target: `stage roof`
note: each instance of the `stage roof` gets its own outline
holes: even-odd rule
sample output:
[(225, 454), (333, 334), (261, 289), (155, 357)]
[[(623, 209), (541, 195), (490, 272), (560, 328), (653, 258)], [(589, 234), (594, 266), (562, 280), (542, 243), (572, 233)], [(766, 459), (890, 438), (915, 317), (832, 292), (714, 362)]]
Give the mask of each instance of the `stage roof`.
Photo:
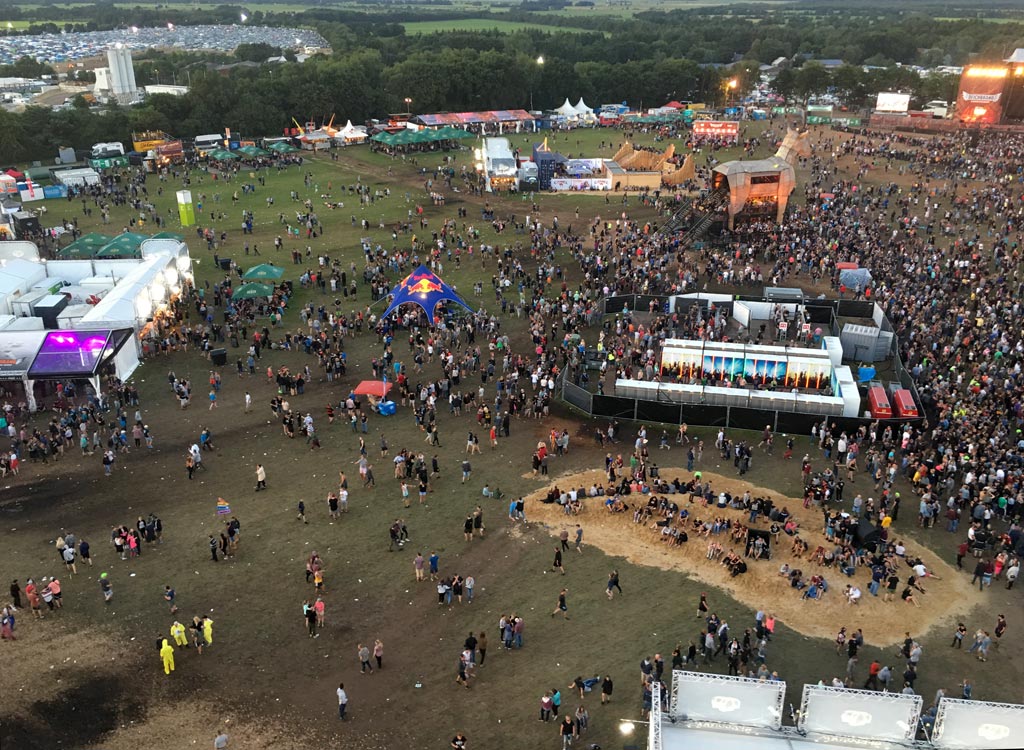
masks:
[[(795, 732), (783, 732), (750, 729), (748, 734), (734, 731), (720, 731), (664, 721), (662, 725), (662, 750), (693, 750), (697, 748), (713, 748), (719, 750), (863, 750), (865, 745), (854, 738), (847, 742), (825, 742), (819, 739), (804, 738)], [(872, 740), (871, 747), (875, 750), (906, 750), (906, 745)]]
[(715, 167), (713, 171), (729, 176), (734, 174), (749, 173), (772, 173), (781, 171), (792, 170), (792, 166), (784, 159), (775, 157), (767, 159), (730, 161)]
[(533, 116), (524, 110), (500, 110), (498, 111), (446, 113), (418, 115), (416, 119), (424, 125), (429, 126), (452, 125), (527, 121), (534, 120)]

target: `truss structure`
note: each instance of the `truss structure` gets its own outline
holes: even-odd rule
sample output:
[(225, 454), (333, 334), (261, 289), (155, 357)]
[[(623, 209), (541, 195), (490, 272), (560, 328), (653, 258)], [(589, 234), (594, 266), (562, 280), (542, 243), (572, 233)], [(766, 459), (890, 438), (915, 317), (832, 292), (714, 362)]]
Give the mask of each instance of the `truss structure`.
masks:
[[(909, 742), (914, 741), (923, 703), (922, 696), (834, 687), (819, 685), (804, 685), (800, 707), (798, 727), (800, 731), (819, 736), (843, 737), (882, 740), (893, 742)], [(825, 714), (834, 713), (836, 709), (827, 705), (815, 707), (810, 704), (815, 703), (842, 704), (843, 709), (831, 722)], [(875, 721), (874, 713), (860, 709), (872, 706), (884, 708), (883, 721)], [(896, 730), (890, 731), (877, 728), (884, 723), (890, 723)]]
[(987, 750), (1020, 747), (1024, 733), (1024, 705), (984, 702), (970, 700), (942, 698), (939, 702), (931, 734), (932, 744), (938, 748), (979, 748)]
[(659, 681), (655, 680), (651, 682), (651, 707), (649, 719), (649, 732), (648, 737), (647, 750), (662, 750), (662, 705), (661, 686)]
[[(723, 727), (752, 726), (776, 730), (781, 727), (785, 698), (786, 683), (735, 676), (675, 670), (673, 674), (669, 708), (669, 714), (673, 720), (679, 720), (721, 723)], [(683, 696), (688, 693), (692, 696), (691, 688), (699, 688), (699, 694), (707, 697), (705, 701), (686, 701)], [(744, 706), (734, 716), (729, 714), (728, 702), (734, 703), (737, 708)]]

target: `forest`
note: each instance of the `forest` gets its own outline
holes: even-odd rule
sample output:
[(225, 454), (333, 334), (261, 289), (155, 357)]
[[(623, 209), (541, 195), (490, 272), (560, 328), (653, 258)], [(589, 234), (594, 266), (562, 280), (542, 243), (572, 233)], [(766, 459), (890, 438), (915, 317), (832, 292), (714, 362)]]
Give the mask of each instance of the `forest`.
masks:
[[(862, 17), (829, 13), (790, 13), (730, 5), (729, 10), (649, 11), (630, 17), (560, 18), (521, 9), (510, 10), (501, 17), (519, 20), (542, 20), (551, 30), (529, 29), (512, 32), (460, 31), (407, 35), (401, 22), (461, 13), (442, 9), (375, 13), (327, 9), (290, 13), (252, 11), (255, 23), (313, 26), (329, 41), (334, 53), (298, 62), (218, 71), (213, 63), (226, 59), (197, 53), (151, 51), (135, 59), (138, 84), (187, 82), (192, 90), (184, 97), (157, 95), (132, 108), (111, 107), (99, 112), (78, 98), (69, 109), (54, 111), (30, 106), (21, 114), (0, 111), (0, 152), (10, 159), (51, 158), (58, 145), (81, 146), (113, 138), (127, 141), (132, 130), (161, 129), (181, 137), (228, 128), (252, 136), (279, 134), (294, 118), (300, 122), (336, 116), (358, 122), (403, 110), (408, 97), (415, 113), (499, 108), (554, 108), (568, 96), (594, 105), (626, 101), (633, 107), (655, 107), (673, 99), (719, 103), (725, 95), (723, 81), (737, 78), (740, 96), (758, 80), (758, 65), (786, 56), (795, 62), (778, 80), (779, 92), (798, 102), (826, 92), (836, 93), (851, 107), (866, 105), (880, 89), (912, 91), (918, 102), (955, 97), (956, 76), (919, 76), (902, 65), (960, 65), (972, 59), (999, 59), (1016, 46), (1024, 46), (1024, 24), (936, 19), (926, 14), (876, 11)], [(219, 6), (214, 10), (176, 10), (175, 23), (212, 23), (238, 13), (240, 6)], [(76, 13), (79, 22), (106, 27), (117, 9), (97, 5), (92, 11)], [(134, 23), (166, 22), (169, 11), (131, 10)], [(842, 59), (846, 65), (828, 70), (815, 60)], [(556, 26), (562, 21), (587, 31), (561, 31)]]

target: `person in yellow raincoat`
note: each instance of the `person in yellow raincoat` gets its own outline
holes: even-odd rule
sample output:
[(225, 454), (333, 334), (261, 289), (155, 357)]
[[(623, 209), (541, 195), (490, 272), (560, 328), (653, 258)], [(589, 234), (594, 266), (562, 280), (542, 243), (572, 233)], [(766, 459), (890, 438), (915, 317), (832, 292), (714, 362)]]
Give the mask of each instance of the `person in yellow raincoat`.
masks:
[(185, 626), (178, 621), (174, 621), (170, 629), (170, 633), (176, 645), (182, 647), (188, 647), (188, 642), (185, 633)]
[(174, 660), (174, 649), (169, 643), (167, 639), (163, 639), (160, 653), (162, 660), (165, 674), (168, 675), (175, 669)]
[(214, 621), (208, 617), (204, 617), (203, 622), (203, 629), (204, 639), (207, 645), (212, 645), (213, 639), (213, 627)]

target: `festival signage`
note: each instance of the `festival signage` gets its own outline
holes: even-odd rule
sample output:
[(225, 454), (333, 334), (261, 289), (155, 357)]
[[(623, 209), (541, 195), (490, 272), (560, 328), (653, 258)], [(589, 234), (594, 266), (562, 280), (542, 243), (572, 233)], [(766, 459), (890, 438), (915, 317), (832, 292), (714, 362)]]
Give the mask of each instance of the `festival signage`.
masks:
[(695, 136), (717, 138), (725, 138), (734, 140), (738, 139), (739, 131), (739, 121), (696, 120), (693, 124), (693, 132)]
[(188, 227), (195, 225), (195, 214), (191, 191), (187, 190), (181, 190), (176, 193), (180, 222), (182, 227)]

